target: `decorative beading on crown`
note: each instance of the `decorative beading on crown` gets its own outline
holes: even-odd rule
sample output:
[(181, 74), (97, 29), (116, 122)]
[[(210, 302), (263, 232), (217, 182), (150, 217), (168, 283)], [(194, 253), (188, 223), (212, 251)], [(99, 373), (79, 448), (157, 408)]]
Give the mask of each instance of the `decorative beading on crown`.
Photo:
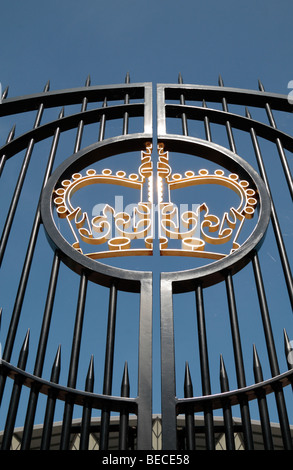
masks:
[[(100, 174), (93, 169), (87, 170), (85, 175), (75, 172), (70, 180), (64, 180), (54, 193), (54, 202), (58, 216), (67, 220), (74, 238), (72, 245), (76, 250), (93, 259), (105, 258), (114, 256), (149, 255), (153, 254), (153, 244), (155, 236), (155, 222), (154, 215), (157, 211), (159, 245), (161, 255), (195, 256), (203, 258), (220, 259), (230, 254), (221, 250), (214, 251), (212, 245), (220, 246), (232, 241), (231, 253), (239, 248), (238, 238), (245, 220), (253, 217), (257, 204), (257, 194), (247, 181), (241, 179), (234, 173), (226, 175), (222, 169), (216, 169), (212, 175), (207, 169), (200, 169), (197, 174), (189, 169), (184, 175), (173, 173), (169, 161), (169, 153), (165, 152), (163, 144), (158, 144), (157, 183), (158, 205), (154, 205), (154, 179), (152, 157), (152, 146), (149, 142), (141, 153), (141, 163), (136, 173), (127, 174), (121, 170), (113, 174), (111, 169), (104, 169)], [(137, 200), (132, 215), (105, 203), (101, 212), (90, 219), (87, 212), (72, 202), (72, 196), (84, 187), (101, 183), (105, 184), (128, 187), (137, 191)], [(182, 212), (172, 200), (172, 190), (186, 187), (210, 184), (224, 186), (232, 190), (240, 198), (237, 207), (228, 207), (221, 217), (211, 214), (206, 203), (196, 204), (196, 209)], [(93, 247), (92, 252), (85, 252), (83, 247)], [(169, 245), (178, 240), (179, 244), (174, 248)]]
[[(141, 164), (138, 169), (138, 173), (132, 173), (127, 176), (125, 172), (120, 170), (113, 174), (111, 169), (105, 169), (99, 174), (93, 169), (87, 170), (85, 177), (78, 173), (72, 175), (72, 179), (62, 181), (61, 187), (56, 189), (54, 201), (58, 216), (67, 219), (75, 240), (72, 246), (82, 253), (81, 242), (97, 247), (106, 244), (106, 248), (89, 253), (83, 253), (89, 257), (95, 259), (115, 256), (138, 255), (152, 255), (153, 239), (152, 206), (153, 202), (153, 167), (151, 159), (152, 144), (148, 143), (145, 151), (141, 151)], [(138, 190), (138, 201), (132, 216), (128, 213), (123, 211), (117, 212), (114, 207), (105, 204), (102, 213), (94, 217), (90, 220), (88, 214), (79, 207), (75, 207), (72, 203), (72, 196), (83, 187), (100, 183), (122, 186)], [(143, 247), (133, 248), (134, 240), (143, 240)], [(144, 200), (145, 194), (144, 188), (147, 188), (146, 200)], [(118, 236), (112, 237), (113, 233)]]

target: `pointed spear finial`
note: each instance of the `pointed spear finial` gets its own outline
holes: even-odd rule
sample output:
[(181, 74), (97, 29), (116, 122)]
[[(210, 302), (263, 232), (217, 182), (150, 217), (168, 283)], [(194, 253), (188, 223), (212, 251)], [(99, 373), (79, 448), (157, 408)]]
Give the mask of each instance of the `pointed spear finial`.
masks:
[(89, 74), (86, 80), (85, 85), (86, 87), (90, 86), (91, 82), (91, 78)]
[(130, 83), (130, 73), (128, 72), (127, 71), (125, 79), (125, 83), (128, 84)]
[(52, 367), (51, 374), (51, 379), (50, 377), (51, 382), (56, 383), (58, 383), (61, 369), (61, 345), (59, 345), (57, 351), (54, 362)]
[(284, 330), (284, 343), (285, 353), (287, 364), (289, 370), (293, 369), (293, 343), (289, 341), (289, 338), (285, 328)]
[(58, 119), (60, 119), (64, 117), (64, 112), (65, 114), (64, 107), (65, 106), (63, 106), (58, 116)]
[(263, 379), (262, 369), (255, 345), (253, 345), (253, 365), (255, 380), (256, 382), (260, 382), (264, 380)]
[(223, 87), (224, 85), (223, 79), (222, 79), (221, 75), (219, 75), (218, 82), (219, 86)]
[(220, 356), (220, 379), (221, 391), (224, 392), (229, 391), (229, 382), (228, 377), (225, 366), (222, 354)]
[(245, 107), (245, 114), (247, 118), (251, 119), (251, 114), (247, 107)]
[(59, 346), (58, 346), (54, 362), (54, 367), (60, 367), (61, 365), (61, 346), (59, 343)]
[(16, 125), (14, 124), (9, 133), (7, 138), (6, 143), (7, 144), (13, 140), (15, 133)]
[(185, 398), (189, 398), (193, 397), (193, 386), (190, 371), (188, 362), (186, 361), (185, 365), (185, 369), (184, 388), (184, 394)]
[(179, 72), (178, 77), (178, 82), (179, 84), (183, 84), (183, 80), (181, 72)]
[(257, 368), (261, 367), (259, 358), (255, 344), (253, 344), (253, 356), (254, 366)]
[(129, 397), (130, 393), (130, 387), (128, 371), (128, 365), (126, 360), (125, 362), (124, 369), (121, 386), (121, 397)]
[(48, 80), (45, 86), (43, 91), (46, 92), (48, 92), (50, 88), (50, 80)]
[(14, 124), (11, 130), (9, 136), (11, 141), (14, 137), (15, 135), (16, 124)]
[(94, 359), (93, 354), (91, 357), (87, 375), (85, 385), (85, 391), (89, 392), (93, 392), (94, 382)]
[(2, 100), (6, 99), (8, 94), (9, 86), (7, 86), (4, 90), (1, 97)]
[(17, 367), (24, 370), (25, 368), (28, 355), (29, 343), (29, 337), (30, 331), (28, 328), (28, 330), (25, 337), (20, 353)]
[(264, 92), (265, 90), (263, 85), (261, 81), (260, 80), (259, 78), (258, 81), (258, 86), (260, 91)]

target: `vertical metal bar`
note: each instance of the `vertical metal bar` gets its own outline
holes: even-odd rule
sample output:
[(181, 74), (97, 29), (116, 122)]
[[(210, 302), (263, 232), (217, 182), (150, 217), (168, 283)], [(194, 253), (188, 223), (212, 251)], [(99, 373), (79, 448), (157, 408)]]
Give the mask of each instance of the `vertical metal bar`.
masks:
[[(15, 377), (14, 383), (11, 395), (10, 403), (7, 416), (3, 437), (1, 450), (9, 450), (10, 448), (15, 422), (19, 404), (20, 397), (22, 386), (22, 377)], [(28, 331), (25, 338), (19, 357), (17, 367), (22, 370), (25, 370), (28, 355), (29, 339), (29, 331)]]
[[(234, 290), (232, 277), (229, 272), (226, 277), (226, 287), (228, 299), (232, 335), (234, 350), (234, 354), (238, 384), (240, 388), (245, 386), (246, 384), (240, 337), (237, 314)], [(249, 407), (247, 399), (245, 397), (240, 405), (243, 424), (245, 446), (247, 450), (253, 450), (253, 438), (251, 426)], [(226, 121), (226, 127), (230, 148), (232, 152), (236, 153), (236, 147), (231, 125), (229, 121)], [(225, 96), (222, 101), (223, 110), (227, 113), (229, 112)], [(219, 86), (223, 87), (224, 85), (221, 75), (219, 78)]]
[(271, 325), (267, 303), (261, 271), (258, 256), (256, 252), (255, 252), (252, 258), (252, 262), (255, 278), (256, 285), (259, 299), (260, 307), (263, 323), (264, 332), (266, 340), (267, 348), (271, 371), (272, 375), (275, 376), (280, 373), (278, 363), (274, 340)]
[[(207, 116), (204, 116), (204, 124), (206, 139), (207, 141), (212, 142), (212, 138), (209, 119)], [(202, 103), (203, 107), (204, 108), (206, 108), (207, 107), (206, 102), (204, 99)]]
[[(128, 133), (129, 117), (129, 113), (127, 112), (124, 113), (123, 126), (123, 135), (127, 135)], [(125, 79), (125, 83), (128, 84), (130, 83), (130, 76), (128, 72)], [(124, 102), (125, 104), (129, 104), (129, 94), (126, 94), (125, 97)]]
[[(100, 141), (104, 140), (105, 134), (106, 118), (105, 114), (103, 114), (100, 119), (100, 123), (99, 134), (98, 141)], [(103, 104), (103, 108), (107, 107), (107, 99), (105, 96)]]
[[(7, 156), (4, 154), (2, 154), (0, 161), (0, 178), (1, 176), (7, 159)], [(7, 145), (9, 143), (13, 140), (15, 132), (15, 128), (16, 126), (14, 125), (8, 135), (6, 142)]]
[(293, 446), (292, 444), (292, 440), (288, 418), (285, 401), (284, 398), (283, 390), (281, 386), (282, 385), (278, 385), (275, 390), (276, 403), (277, 407), (280, 425), (282, 436), (284, 447), (285, 450), (292, 450)]
[[(195, 436), (194, 415), (194, 411), (192, 406), (185, 411), (186, 433), (186, 444), (187, 450), (195, 450)], [(186, 361), (185, 371), (184, 390), (184, 398), (193, 398), (193, 387), (189, 367)]]
[[(32, 262), (40, 226), (41, 222), (40, 211), (38, 205), (33, 224), (25, 258), (17, 292), (15, 299), (14, 305), (9, 328), (3, 353), (3, 359), (9, 361), (12, 353), (13, 347), (18, 326), (22, 307)], [(60, 129), (58, 127), (55, 132), (49, 156), (42, 187), (45, 186), (51, 173), (58, 145), (60, 133)], [(1, 403), (5, 384), (5, 376), (0, 376), (0, 401)], [(63, 110), (60, 111), (59, 118), (63, 118)], [(40, 356), (37, 356), (37, 360), (40, 361)], [(53, 263), (56, 263), (56, 258)]]
[[(196, 285), (196, 301), (197, 311), (198, 333), (199, 348), (200, 358), (201, 374), (202, 382), (202, 389), (203, 395), (210, 395), (211, 393), (210, 376), (208, 354), (207, 339), (206, 335), (205, 318), (203, 295), (202, 289), (201, 285)], [(214, 450), (215, 446), (214, 437), (214, 433), (213, 416), (212, 409), (205, 409), (204, 414), (205, 421), (206, 441), (206, 445), (208, 450)]]
[(56, 290), (59, 271), (60, 261), (59, 257), (57, 253), (55, 253), (54, 256), (51, 272), (46, 302), (43, 318), (43, 320), (39, 342), (34, 371), (34, 375), (41, 376), (44, 362), (47, 343), (49, 332), (52, 313)]
[[(228, 137), (230, 147), (233, 152), (236, 153), (236, 147), (234, 139), (231, 125), (229, 121), (227, 121), (226, 124), (227, 135)], [(228, 112), (228, 107), (227, 102), (225, 97), (224, 96), (222, 100), (223, 109), (227, 114)], [(219, 76), (219, 86), (223, 87), (224, 85), (223, 81), (221, 76)]]
[(70, 436), (71, 431), (72, 419), (73, 409), (74, 405), (72, 397), (69, 395), (68, 397), (67, 395), (64, 411), (62, 424), (62, 428), (60, 444), (60, 450), (69, 450)]
[[(19, 175), (10, 206), (6, 219), (0, 242), (0, 266), (2, 263), (3, 257), (8, 240), (14, 217), (23, 185), (30, 161), (34, 146), (35, 140), (31, 139), (28, 146), (23, 162)], [(39, 107), (33, 129), (37, 128), (40, 124), (40, 123), (44, 108), (43, 103)], [(47, 92), (49, 89), (49, 81), (45, 87), (44, 92)]]
[[(116, 319), (117, 295), (117, 288), (114, 282), (110, 289), (109, 308), (108, 315), (107, 338), (105, 360), (104, 375), (103, 394), (110, 395), (112, 390), (113, 364), (114, 358), (115, 337)], [(101, 421), (100, 450), (106, 450), (108, 447), (109, 423), (110, 423), (110, 412), (107, 408), (107, 410), (102, 410)]]
[(138, 449), (143, 450), (147, 450), (151, 449), (152, 441), (152, 300), (153, 296), (152, 291), (152, 274), (144, 273), (144, 277), (141, 281), (140, 298), (139, 336), (139, 353), (138, 376), (138, 398), (139, 396), (138, 407), (137, 444)]
[[(76, 140), (75, 142), (74, 153), (75, 153), (80, 149), (81, 145), (82, 136), (84, 127), (84, 122), (82, 119), (79, 123), (77, 130)], [(87, 108), (88, 99), (85, 97), (84, 97), (81, 108), (81, 113), (83, 113)], [(90, 86), (90, 77), (89, 75), (86, 81), (85, 86), (88, 87)]]
[(152, 89), (152, 85), (150, 82), (149, 84), (145, 84), (144, 89), (144, 133), (149, 135), (149, 140), (152, 140), (154, 136), (153, 121), (153, 109), (152, 102), (153, 98), (152, 93), (153, 93)]
[[(122, 450), (127, 450), (128, 448), (128, 430), (129, 414), (126, 408), (120, 412), (120, 416), (119, 439), (119, 449)], [(123, 374), (121, 386), (121, 397), (129, 397), (130, 393), (129, 377), (128, 372), (127, 362), (125, 362), (124, 372)]]
[[(278, 151), (285, 176), (285, 177), (287, 181), (289, 191), (291, 195), (292, 200), (293, 198), (293, 182), (292, 177), (288, 163), (281, 140), (278, 137), (276, 140), (276, 144)], [(274, 129), (278, 129), (277, 128), (273, 115), (270, 104), (268, 103), (267, 102), (265, 107), (269, 121), (270, 124)], [(259, 81), (259, 87), (260, 91), (265, 92), (263, 84)]]
[[(86, 300), (87, 282), (87, 277), (85, 272), (83, 272), (80, 277), (80, 281), (78, 301), (76, 315), (72, 346), (70, 363), (67, 386), (71, 388), (74, 388), (76, 384), (79, 358), (84, 314), (85, 304)], [(60, 446), (60, 450), (68, 450), (70, 439), (71, 426), (74, 404), (70, 396), (69, 396), (65, 404), (61, 437)], [(83, 120), (81, 119), (78, 126), (76, 140), (74, 148), (74, 153), (78, 152), (80, 148), (84, 126)], [(86, 97), (84, 97), (81, 108), (81, 114), (86, 110), (88, 101)], [(85, 85), (90, 86), (90, 77), (88, 76)]]
[[(42, 438), (40, 448), (40, 450), (49, 450), (50, 446), (54, 416), (56, 401), (56, 394), (54, 390), (49, 392), (47, 402), (45, 415), (43, 427)], [(50, 381), (53, 383), (58, 383), (59, 381), (61, 366), (61, 346), (59, 345), (51, 373)]]
[[(91, 412), (92, 409), (90, 403), (86, 402), (83, 407), (83, 411), (81, 427), (80, 444), (80, 450), (88, 450), (90, 430)], [(93, 359), (92, 355), (89, 367), (87, 376), (86, 378), (85, 391), (93, 393), (94, 381), (94, 374)]]
[[(76, 384), (80, 349), (84, 314), (87, 286), (87, 278), (84, 272), (81, 274), (78, 301), (73, 337), (71, 355), (68, 378), (67, 385), (70, 388), (75, 388)], [(73, 403), (70, 396), (65, 404), (62, 430), (61, 437), (60, 450), (68, 450), (69, 443), (73, 410)]]
[(161, 375), (162, 431), (162, 450), (176, 450), (177, 446), (176, 411), (176, 407), (175, 364), (174, 335), (173, 303), (172, 294), (172, 284), (170, 280), (164, 278), (161, 273), (161, 289), (160, 293), (161, 299)]
[[(59, 269), (60, 262), (58, 254), (55, 253), (51, 273), (45, 309), (44, 311), (43, 320), (39, 342), (34, 371), (34, 375), (41, 376), (44, 362), (47, 343), (49, 332), (54, 301)], [(28, 405), (21, 446), (22, 451), (23, 450), (29, 449), (31, 440), (38, 395), (39, 394), (39, 390), (38, 386), (32, 386), (31, 389)]]
[[(32, 153), (35, 140), (31, 139), (25, 157), (14, 193), (5, 225), (1, 240), (0, 251), (0, 264), (1, 264), (8, 239), (14, 216), (22, 188)], [(10, 359), (17, 328), (19, 318), (20, 308), (13, 312), (12, 318), (3, 355), (6, 360)], [(39, 225), (39, 220), (35, 221), (31, 239), (31, 243), (29, 247), (24, 270), (26, 271), (22, 273), (21, 282), (26, 283), (29, 269), (28, 264), (30, 264), (34, 247), (32, 247), (37, 236), (34, 232), (34, 228), (36, 232)], [(44, 106), (41, 104), (38, 111), (34, 126), (35, 129), (39, 126), (43, 112)], [(2, 399), (5, 381), (5, 377), (1, 375), (0, 392), (0, 401)], [(1, 173), (5, 162), (5, 156), (3, 156), (1, 160)], [(13, 136), (15, 127), (14, 127), (9, 136), (8, 142)], [(21, 295), (19, 290), (18, 292), (17, 301), (22, 295), (23, 300), (24, 288)], [(49, 81), (45, 87), (44, 92), (47, 92), (49, 88)]]
[(158, 139), (162, 138), (161, 137), (166, 135), (166, 115), (165, 94), (165, 88), (161, 85), (158, 84), (157, 87), (157, 129)]
[[(202, 289), (199, 284), (196, 289), (197, 314), (198, 320), (198, 332), (200, 355), (200, 360), (202, 380), (203, 395), (208, 395), (211, 393), (209, 373), (208, 355), (207, 346), (205, 324), (203, 300)], [(211, 409), (206, 409), (204, 413), (206, 430), (206, 443), (207, 449), (212, 450), (215, 448), (214, 436), (213, 415)], [(182, 125), (183, 135), (188, 135), (188, 131), (186, 114), (182, 113)], [(180, 100), (180, 104), (184, 106), (185, 102), (184, 95), (181, 93)], [(183, 82), (181, 74), (179, 74), (178, 82), (182, 84)]]
[[(80, 348), (82, 330), (85, 304), (86, 300), (87, 282), (87, 277), (85, 272), (82, 272), (80, 276), (80, 281), (78, 301), (77, 308), (75, 326), (72, 346), (71, 357), (68, 380), (68, 387), (74, 388), (76, 383), (78, 364)], [(79, 151), (81, 144), (82, 135), (84, 126), (83, 119), (79, 123), (74, 151), (75, 153)], [(85, 97), (82, 104), (81, 111), (82, 112), (86, 111), (88, 99)], [(86, 86), (90, 86), (90, 78), (89, 75), (86, 81)]]
[[(229, 309), (232, 336), (234, 352), (234, 358), (235, 362), (237, 379), (238, 387), (242, 388), (246, 386), (246, 382), (244, 368), (240, 335), (238, 322), (236, 305), (232, 277), (229, 273), (226, 278), (226, 286)], [(253, 440), (248, 402), (244, 396), (242, 403), (240, 405), (244, 431), (244, 436), (245, 446), (247, 450), (253, 450)]]
[[(258, 257), (256, 253), (255, 253), (252, 260), (256, 283), (259, 299), (262, 318), (264, 331), (266, 340), (267, 348), (271, 371), (273, 376), (279, 375), (280, 372), (275, 347), (271, 325), (262, 277)], [(275, 392), (275, 394), (281, 429), (284, 445), (290, 449), (292, 445), (289, 424), (286, 408), (283, 391), (280, 387)]]
[[(184, 113), (183, 112), (181, 116), (182, 124), (182, 131), (184, 136), (187, 136), (188, 134), (188, 128), (186, 114)], [(183, 105), (185, 104), (185, 100), (183, 92), (180, 96), (180, 104)], [(183, 84), (183, 80), (180, 72), (178, 78), (178, 83), (181, 84)]]
[(278, 363), (274, 340), (271, 325), (267, 303), (261, 271), (257, 253), (255, 252), (252, 258), (252, 262), (255, 278), (256, 285), (258, 294), (261, 313), (263, 322), (263, 326), (266, 340), (268, 354), (271, 370), (273, 376), (280, 374)]
[[(264, 392), (260, 392), (258, 396), (258, 402), (260, 417), (265, 450), (274, 450), (272, 435), (270, 426), (270, 422), (268, 410), (267, 403)], [(263, 381), (263, 377), (262, 370), (258, 355), (256, 349), (255, 345), (253, 345), (253, 366), (254, 372), (255, 382), (258, 383)]]
[[(291, 271), (290, 264), (288, 260), (287, 254), (281, 230), (279, 223), (277, 214), (272, 196), (270, 187), (267, 176), (263, 159), (258, 141), (255, 130), (251, 127), (250, 133), (259, 169), (261, 176), (264, 181), (271, 200), (271, 219), (276, 241), (282, 266), (290, 300), (291, 301), (291, 305), (293, 308), (293, 283)], [(246, 108), (246, 117), (251, 118), (250, 112)]]
[[(11, 324), (7, 338), (4, 355), (5, 360), (9, 360), (11, 355), (14, 340), (18, 323), (20, 311), (22, 306), (27, 283), (35, 247), (36, 242), (41, 221), (39, 207), (38, 205), (35, 217), (24, 263), (14, 307)], [(51, 173), (55, 157), (61, 129), (57, 128), (54, 136), (43, 183), (43, 187), (45, 186)], [(64, 114), (61, 112), (59, 118)]]
[[(235, 450), (235, 445), (233, 425), (233, 421), (232, 416), (231, 407), (228, 400), (223, 400), (223, 412), (225, 432), (226, 446), (227, 450)], [(221, 392), (224, 393), (229, 391), (229, 383), (227, 374), (224, 362), (222, 355), (221, 354), (220, 361), (220, 378)]]

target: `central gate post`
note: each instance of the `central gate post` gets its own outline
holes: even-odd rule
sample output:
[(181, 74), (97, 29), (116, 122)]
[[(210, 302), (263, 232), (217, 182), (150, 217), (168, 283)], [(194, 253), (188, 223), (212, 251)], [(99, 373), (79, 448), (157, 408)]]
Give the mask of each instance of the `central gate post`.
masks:
[(152, 450), (152, 273), (144, 273), (141, 283), (140, 305), (139, 340), (138, 392), (138, 414), (137, 437), (137, 448), (140, 450)]
[(175, 365), (174, 327), (173, 317), (172, 283), (163, 272), (161, 276), (160, 296), (161, 300), (161, 376), (162, 430), (162, 450), (176, 450), (177, 446), (176, 407)]

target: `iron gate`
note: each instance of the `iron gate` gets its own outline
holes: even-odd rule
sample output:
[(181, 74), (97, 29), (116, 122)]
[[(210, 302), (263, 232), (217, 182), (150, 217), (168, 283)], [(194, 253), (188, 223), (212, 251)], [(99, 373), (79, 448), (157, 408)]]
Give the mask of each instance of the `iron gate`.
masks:
[[(163, 272), (160, 279), (162, 449), (196, 449), (197, 434), (204, 432), (206, 449), (215, 449), (216, 423), (213, 412), (220, 412), (223, 420), (221, 427), (227, 449), (235, 449), (235, 431), (242, 436), (245, 450), (255, 448), (249, 405), (257, 403), (261, 423), (263, 448), (272, 449), (274, 445), (267, 400), (273, 396), (275, 400), (283, 449), (292, 449), (292, 440), (285, 394), (292, 383), (292, 369), (290, 335), (285, 330), (285, 355), (280, 356), (274, 330), (277, 314), (282, 320), (282, 328), (292, 328), (292, 279), (289, 261), (292, 249), (289, 214), (293, 187), (290, 169), (293, 145), (291, 135), (277, 128), (272, 111), (288, 116), (293, 112), (286, 96), (265, 92), (261, 84), (259, 92), (224, 87), (221, 79), (217, 87), (184, 85), (180, 75), (178, 85), (157, 85), (157, 137), (153, 137), (152, 110), (152, 87), (151, 83), (131, 84), (128, 74), (124, 85), (91, 86), (88, 78), (85, 87), (51, 92), (47, 83), (43, 93), (10, 99), (4, 90), (0, 111), (5, 128), (10, 118), (19, 119), (21, 131), (16, 137), (14, 126), (1, 150), (0, 170), (4, 188), (0, 261), (2, 265), (1, 284), (2, 326), (1, 395), (3, 420), (2, 449), (11, 449), (13, 437), (18, 436), (20, 449), (34, 448), (37, 414), (43, 413), (41, 432), (37, 447), (69, 449), (77, 428), (74, 424), (74, 409), (81, 407), (81, 418), (79, 422), (80, 449), (88, 449), (91, 434), (95, 434), (99, 449), (108, 450), (114, 427), (120, 449), (151, 449), (153, 432), (152, 373), (152, 328), (153, 274), (151, 270), (122, 268), (94, 255), (84, 256), (77, 240), (73, 246), (61, 235), (54, 215), (53, 193), (58, 194), (57, 210), (63, 216), (66, 188), (84, 187), (93, 176), (104, 182), (113, 177), (109, 168), (97, 176), (93, 171), (83, 178), (82, 171), (94, 164), (116, 156), (125, 164), (125, 155), (141, 153), (140, 177), (151, 185), (153, 173), (171, 188), (213, 182), (250, 196), (245, 199), (247, 216), (255, 212), (257, 220), (251, 234), (243, 243), (233, 245), (229, 255), (213, 251), (211, 263)], [(138, 334), (134, 355), (137, 359), (137, 394), (131, 394), (127, 360), (122, 371), (121, 397), (113, 390), (114, 368), (118, 330), (119, 293), (132, 293), (140, 298), (135, 316)], [(205, 298), (215, 286), (225, 291), (227, 308), (224, 315), (233, 352), (235, 387), (230, 390), (223, 354), (220, 355), (220, 381), (213, 392), (209, 355), (217, 347), (209, 343)], [(178, 372), (176, 363), (174, 302), (182, 295), (194, 294), (192, 321), (196, 321), (194, 351), (198, 346), (196, 372), (200, 372), (201, 394), (194, 394), (190, 367), (186, 359), (184, 397), (178, 393)], [(257, 351), (253, 346), (254, 380), (247, 386), (247, 362), (244, 356), (239, 302), (234, 284), (242, 273), (251, 268), (247, 291), (257, 293), (253, 308), (255, 325), (261, 325), (265, 346), (262, 354), (268, 364), (264, 379)], [(84, 391), (81, 391), (80, 378), (86, 367), (82, 353), (98, 320), (87, 312), (88, 298), (96, 288), (94, 311), (106, 319), (104, 351), (98, 353), (99, 363), (105, 361), (101, 393), (95, 392), (93, 355), (97, 346), (92, 350)], [(181, 255), (193, 263), (196, 257), (204, 260), (198, 238), (183, 236), (184, 251), (165, 249), (173, 216), (166, 212), (170, 201), (156, 201), (161, 218), (157, 229), (166, 231), (158, 239), (162, 255)], [(196, 175), (189, 169), (184, 176), (173, 172), (173, 181), (166, 179), (172, 169), (168, 154), (189, 157), (193, 166), (194, 159), (201, 158), (218, 168), (212, 172), (205, 169)], [(63, 335), (71, 337), (64, 377), (60, 380), (61, 346), (52, 357), (52, 343), (67, 319), (59, 302), (67, 297), (71, 325)], [(261, 264), (266, 262), (267, 237), (278, 255), (278, 277), (274, 272), (262, 274)], [(64, 404), (60, 435), (57, 443), (53, 442), (55, 407)], [(283, 175), (277, 177), (277, 185), (282, 181), (282, 202), (278, 201), (280, 193), (269, 168), (279, 156)], [(236, 142), (240, 132), (249, 140), (252, 150), (245, 150), (243, 158), (238, 156)], [(274, 284), (280, 293), (281, 314), (276, 308), (275, 300), (267, 299), (266, 283), (270, 291)], [(266, 114), (268, 122), (252, 118), (248, 107)], [(193, 329), (182, 310), (179, 316), (186, 334)], [(231, 234), (242, 215), (234, 211), (234, 220), (227, 219)], [(21, 432), (17, 433), (16, 424), (20, 409), (25, 410)], [(242, 424), (235, 424), (232, 413), (239, 406)], [(211, 229), (216, 218), (209, 218), (206, 207), (203, 229), (208, 222)], [(213, 126), (224, 131), (227, 144), (223, 144)], [(198, 428), (194, 418), (203, 413), (204, 427)], [(115, 183), (120, 185), (125, 173), (115, 173)], [(155, 249), (156, 236), (152, 235), (146, 246)], [(75, 293), (69, 295), (64, 286), (65, 277)], [(35, 335), (33, 351), (28, 355), (28, 343), (32, 341), (32, 331)], [(124, 250), (122, 235), (113, 250)], [(269, 142), (274, 150), (262, 151), (262, 142)], [(18, 352), (21, 333), (27, 328), (23, 345)], [(128, 178), (127, 185), (135, 187), (136, 175)], [(20, 405), (22, 392), (29, 389), (24, 405)], [(105, 297), (108, 303), (107, 314), (101, 312)], [(32, 128), (27, 127), (33, 113), (37, 113)], [(128, 303), (121, 314), (127, 324)], [(113, 413), (119, 416), (118, 425), (113, 426)], [(38, 175), (30, 175), (30, 169), (34, 164)], [(226, 231), (214, 241), (220, 245)], [(92, 417), (97, 409), (100, 413), (98, 421)], [(76, 228), (83, 227), (76, 215)], [(62, 192), (55, 191), (65, 180)], [(234, 112), (228, 111), (228, 105), (238, 109)], [(195, 221), (193, 212), (187, 225)], [(78, 231), (86, 239), (89, 232)], [(242, 297), (240, 311), (246, 308)], [(145, 213), (141, 223), (146, 225)], [(138, 418), (133, 425), (132, 415)]]

